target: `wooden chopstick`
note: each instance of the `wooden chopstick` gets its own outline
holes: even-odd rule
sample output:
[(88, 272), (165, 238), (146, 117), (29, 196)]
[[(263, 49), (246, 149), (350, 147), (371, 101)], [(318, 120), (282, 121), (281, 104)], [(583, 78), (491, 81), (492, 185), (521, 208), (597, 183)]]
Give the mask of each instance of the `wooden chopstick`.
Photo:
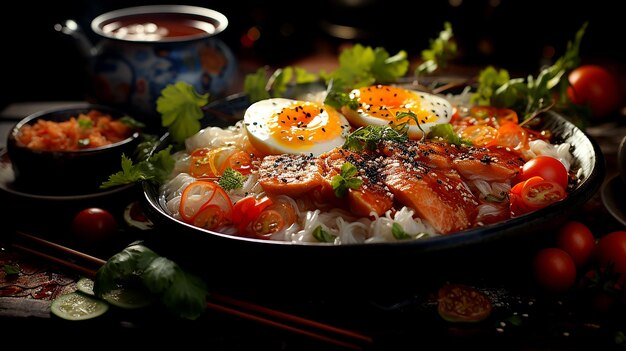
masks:
[[(294, 315), (215, 293), (210, 293), (209, 297), (217, 302), (207, 302), (207, 308), (228, 314), (282, 329), (288, 331), (307, 336), (326, 342), (351, 349), (362, 350), (361, 346), (313, 331), (267, 318), (269, 317), (297, 324), (313, 329), (336, 334), (361, 343), (370, 344), (374, 341), (371, 337), (352, 331), (336, 327)], [(105, 264), (105, 260), (81, 252), (20, 231), (15, 231), (18, 237), (31, 241), (45, 247), (54, 249), (67, 255), (81, 259), (99, 267)], [(80, 273), (91, 278), (95, 277), (97, 270), (84, 267), (75, 263), (29, 247), (14, 243), (12, 247), (19, 250), (50, 261)], [(223, 305), (228, 304), (240, 308), (238, 309)], [(245, 309), (251, 312), (240, 310)]]
[(269, 316), (277, 317), (288, 321), (293, 322), (342, 335), (369, 343), (373, 342), (372, 338), (346, 329), (339, 328), (315, 321), (301, 317), (265, 307), (254, 304), (227, 296), (211, 292), (210, 297), (219, 302), (230, 304), (238, 307), (247, 309), (265, 314)]

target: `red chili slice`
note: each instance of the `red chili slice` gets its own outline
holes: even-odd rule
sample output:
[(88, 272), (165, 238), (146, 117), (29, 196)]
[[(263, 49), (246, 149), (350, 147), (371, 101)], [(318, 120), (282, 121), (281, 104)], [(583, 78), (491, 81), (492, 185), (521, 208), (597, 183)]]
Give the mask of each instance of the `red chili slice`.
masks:
[(438, 296), (438, 311), (440, 315), (444, 320), (452, 322), (478, 322), (488, 318), (492, 310), (492, 304), (488, 297), (483, 293), (475, 288), (466, 285), (456, 284), (447, 284), (439, 289)]

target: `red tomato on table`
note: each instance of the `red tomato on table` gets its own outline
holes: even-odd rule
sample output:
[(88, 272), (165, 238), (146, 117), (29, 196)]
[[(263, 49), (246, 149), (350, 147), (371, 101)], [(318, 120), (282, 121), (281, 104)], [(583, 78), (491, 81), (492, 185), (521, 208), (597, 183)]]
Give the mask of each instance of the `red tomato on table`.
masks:
[(593, 116), (598, 118), (603, 117), (614, 111), (619, 107), (621, 98), (618, 82), (614, 75), (604, 68), (596, 65), (582, 65), (572, 71), (568, 76), (570, 85), (567, 92), (571, 101), (579, 105), (589, 105)]
[(539, 285), (546, 290), (555, 293), (563, 293), (570, 289), (576, 282), (576, 267), (572, 259), (567, 252), (557, 248), (546, 248), (539, 251), (535, 256), (533, 260), (533, 267), (534, 275)]
[(588, 262), (593, 252), (595, 245), (595, 239), (590, 229), (582, 223), (575, 221), (570, 221), (560, 228), (557, 238), (557, 246), (568, 253), (572, 258), (577, 267), (582, 267)]

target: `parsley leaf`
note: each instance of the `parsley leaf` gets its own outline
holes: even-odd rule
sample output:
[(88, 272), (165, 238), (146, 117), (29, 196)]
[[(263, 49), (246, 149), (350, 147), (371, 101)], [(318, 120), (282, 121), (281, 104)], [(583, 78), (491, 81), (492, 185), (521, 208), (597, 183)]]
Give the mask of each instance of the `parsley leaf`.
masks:
[(266, 69), (262, 67), (257, 70), (256, 73), (246, 75), (244, 82), (244, 92), (248, 95), (250, 102), (254, 102), (270, 98), (270, 95), (266, 88), (267, 84), (267, 73)]
[(103, 189), (119, 185), (128, 184), (143, 180), (149, 180), (158, 183), (162, 183), (173, 169), (175, 162), (170, 153), (173, 145), (169, 145), (166, 149), (162, 150), (145, 160), (141, 161), (134, 165), (132, 160), (125, 155), (122, 155), (121, 165), (122, 170), (109, 176), (109, 179), (101, 184), (99, 188)]
[(363, 180), (357, 177), (358, 171), (356, 167), (349, 162), (345, 162), (341, 168), (340, 174), (335, 176), (331, 179), (331, 183), (335, 196), (339, 198), (344, 197), (347, 195), (349, 189), (357, 189), (363, 184)]
[(327, 242), (331, 243), (335, 241), (336, 237), (336, 236), (331, 234), (327, 231), (323, 229), (322, 225), (319, 225), (313, 230), (312, 235), (314, 238), (320, 242)]
[(183, 143), (187, 137), (191, 136), (200, 130), (200, 124), (199, 120), (203, 117), (203, 112), (201, 108), (208, 103), (209, 94), (199, 95), (190, 84), (180, 81), (173, 85), (171, 84), (162, 89), (161, 95), (157, 100), (157, 110), (162, 116), (162, 126), (167, 127), (174, 141), (178, 143)]
[(134, 243), (113, 256), (98, 270), (94, 283), (94, 292), (99, 298), (113, 289), (117, 289), (120, 284), (139, 281), (153, 294), (160, 296), (162, 302), (168, 309), (182, 318), (195, 319), (202, 314), (206, 306), (206, 296), (208, 292), (206, 285), (201, 279), (186, 272), (173, 261), (159, 255), (145, 246)]
[(445, 68), (449, 60), (457, 56), (457, 44), (451, 40), (453, 37), (453, 32), (451, 24), (448, 22), (444, 22), (444, 30), (440, 32), (438, 38), (429, 40), (430, 44), (430, 49), (423, 50), (421, 53), (422, 59), (424, 62), (416, 68), (415, 75), (426, 73), (431, 73), (435, 71), (439, 68)]
[(374, 49), (371, 47), (365, 47), (360, 44), (356, 44), (351, 48), (342, 51), (339, 57), (339, 67), (334, 71), (328, 74), (321, 74), (328, 84), (331, 80), (335, 86), (334, 90), (340, 91), (344, 91), (355, 88), (371, 85), (375, 83), (390, 83), (405, 75), (409, 66), (409, 62), (405, 51), (399, 51), (396, 55), (392, 56), (382, 47), (378, 47)]
[(342, 92), (338, 91), (330, 90), (328, 91), (324, 103), (336, 109), (341, 109), (341, 107), (346, 106), (352, 110), (356, 111), (359, 105), (358, 100), (351, 98), (349, 93)]
[(230, 167), (228, 167), (218, 181), (218, 185), (227, 191), (237, 189), (242, 187), (245, 180), (246, 180), (246, 176), (243, 175), (239, 172), (234, 170)]

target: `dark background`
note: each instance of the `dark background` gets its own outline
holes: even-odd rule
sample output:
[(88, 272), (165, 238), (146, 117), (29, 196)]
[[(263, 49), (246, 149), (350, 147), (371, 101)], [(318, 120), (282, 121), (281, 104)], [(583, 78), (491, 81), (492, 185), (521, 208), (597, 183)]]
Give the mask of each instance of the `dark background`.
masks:
[[(590, 23), (581, 49), (584, 62), (618, 64), (625, 61), (622, 19), (618, 1), (541, 1), (481, 0), (415, 1), (410, 7), (408, 0), (335, 0), (279, 2), (227, 0), (188, 1), (183, 4), (212, 8), (225, 14), (231, 22), (221, 37), (235, 52), (241, 61), (249, 66), (273, 65), (280, 66), (322, 51), (336, 53), (341, 44), (357, 42), (374, 46), (383, 46), (392, 54), (403, 48), (413, 58), (418, 58), (421, 50), (428, 47), (428, 39), (437, 36), (446, 20), (452, 23), (461, 54), (455, 63), (476, 66), (491, 64), (524, 74), (535, 73), (543, 63), (548, 63), (563, 53), (566, 44), (586, 20)], [(70, 38), (53, 30), (54, 24), (73, 18), (90, 34), (89, 23), (96, 15), (115, 9), (139, 5), (172, 3), (172, 1), (136, 0), (79, 1), (75, 0), (35, 2), (23, 0), (11, 2), (11, 10), (3, 10), (0, 32), (2, 36), (2, 88), (0, 108), (11, 102), (42, 100), (83, 100), (87, 80), (84, 61)], [(336, 24), (359, 29), (354, 39), (337, 38), (332, 29)], [(250, 46), (244, 45), (241, 40), (252, 26), (258, 28), (262, 35)]]

